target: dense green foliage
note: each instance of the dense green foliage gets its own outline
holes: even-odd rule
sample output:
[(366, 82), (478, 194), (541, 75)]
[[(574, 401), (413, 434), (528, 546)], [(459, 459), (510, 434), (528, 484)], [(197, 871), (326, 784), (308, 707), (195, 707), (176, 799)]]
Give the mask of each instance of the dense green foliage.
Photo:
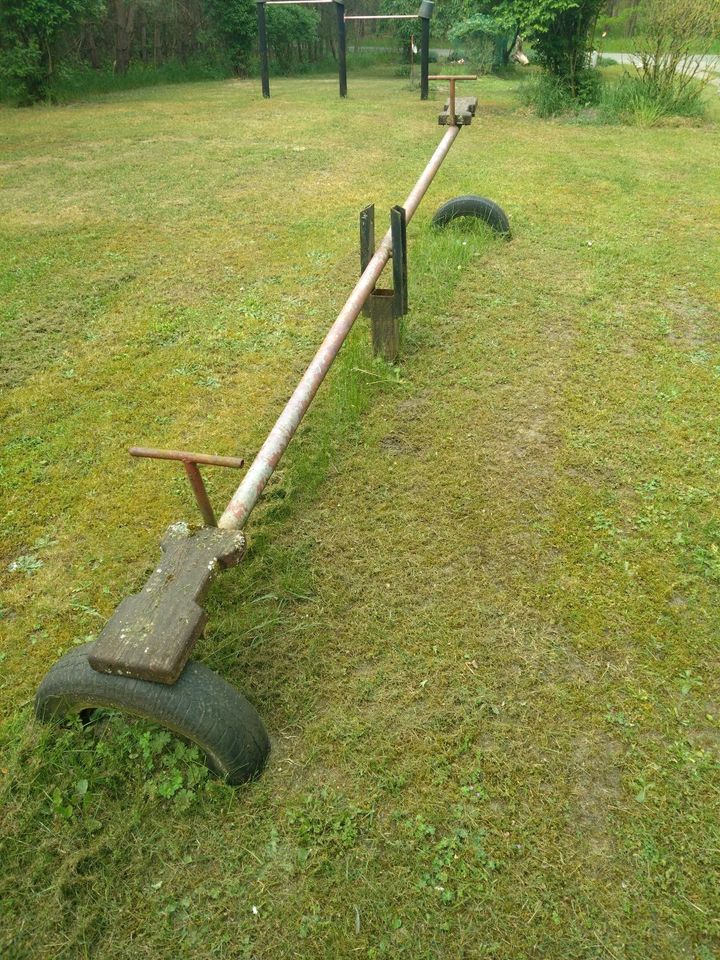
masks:
[(517, 37), (517, 30), (514, 26), (506, 27), (490, 15), (482, 13), (475, 13), (451, 27), (448, 32), (448, 38), (456, 47), (460, 47), (468, 57), (474, 70), (480, 73), (487, 73), (492, 69), (507, 65), (511, 51)]
[(581, 98), (586, 92), (587, 82), (582, 75), (588, 70), (595, 26), (599, 12), (604, 8), (606, 0), (498, 0), (491, 0), (488, 4), (496, 18), (510, 29), (516, 27), (532, 45), (538, 61), (545, 70), (565, 87), (572, 98)]
[(78, 27), (84, 19), (99, 14), (102, 0), (3, 0), (0, 10), (0, 80), (10, 94), (15, 96), (22, 102), (30, 102), (44, 97), (53, 69), (57, 46), (63, 31)]
[(606, 0), (453, 0), (445, 7), (441, 19), (446, 23), (449, 39), (467, 49), (475, 67), (481, 71), (489, 64), (496, 67), (507, 63), (515, 41), (519, 35), (531, 44), (538, 62), (566, 91), (570, 98), (581, 98), (586, 95), (588, 83), (583, 75), (589, 68), (595, 25), (599, 11), (605, 6)]
[(313, 8), (300, 6), (302, 7), (279, 7), (273, 10), (268, 18), (268, 42), (276, 54), (280, 69), (290, 69), (296, 60), (302, 60), (302, 45), (311, 45), (316, 39), (321, 18)]
[(212, 22), (223, 41), (230, 58), (234, 72), (241, 73), (246, 66), (256, 31), (256, 16), (254, 0), (205, 0), (206, 8)]
[(527, 91), (543, 115), (559, 112), (562, 104), (597, 102), (599, 95), (599, 78), (591, 69), (591, 55), (596, 42), (598, 19), (604, 12), (601, 34), (597, 39), (601, 44), (611, 26), (638, 34), (633, 49), (641, 63), (641, 79), (649, 88), (641, 94), (645, 102), (670, 104), (676, 100), (681, 113), (693, 96), (699, 103), (696, 80), (703, 76), (699, 61), (689, 62), (691, 52), (709, 52), (720, 31), (720, 5), (714, 0), (633, 0), (629, 3), (609, 0), (452, 0), (443, 12), (450, 39), (468, 50), (475, 68), (482, 71), (488, 64), (497, 65), (500, 36), (503, 28), (506, 34), (505, 42), (519, 34), (532, 45), (534, 56), (546, 75), (545, 79), (528, 84)]
[[(0, 7), (0, 99), (25, 103), (54, 98), (58, 90), (80, 86), (90, 70), (97, 74), (96, 89), (106, 89), (105, 76), (132, 77), (126, 86), (134, 86), (133, 79), (142, 76), (149, 82), (185, 72), (187, 77), (229, 75), (242, 75), (252, 69), (257, 33), (256, 6), (254, 0), (191, 0), (169, 4), (156, 0), (5, 0)], [(280, 72), (335, 58), (336, 14), (331, 4), (315, 9), (308, 7), (274, 7), (267, 10), (268, 33), (273, 69)], [(379, 7), (380, 0), (352, 0), (358, 7), (371, 12)]]

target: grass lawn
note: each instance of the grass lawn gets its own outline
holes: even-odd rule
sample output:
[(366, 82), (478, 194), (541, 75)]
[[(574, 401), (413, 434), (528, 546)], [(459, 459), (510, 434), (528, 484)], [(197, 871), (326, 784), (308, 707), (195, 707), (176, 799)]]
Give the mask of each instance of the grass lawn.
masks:
[[(135, 443), (250, 456), (257, 449), (357, 276), (357, 214), (370, 201), (379, 215), (404, 198), (441, 135), (435, 123), (440, 90), (424, 105), (401, 81), (352, 77), (350, 100), (339, 102), (334, 79), (273, 80), (273, 99), (263, 102), (256, 82), (217, 82), (139, 90), (61, 108), (2, 112), (1, 566), (0, 651), (0, 955), (15, 960), (206, 958), (408, 958), (412, 960), (711, 960), (720, 954), (718, 585), (720, 569), (718, 390), (720, 369), (717, 125), (640, 129), (541, 121), (516, 108), (513, 81), (481, 80), (479, 120), (461, 134), (409, 229), (411, 306), (399, 368), (372, 361), (362, 319), (248, 527), (250, 556), (212, 588), (210, 624), (197, 655), (242, 690), (263, 715), (274, 744), (263, 778), (236, 791), (208, 779), (195, 752), (152, 729), (112, 720), (92, 730), (47, 731), (33, 722), (31, 701), (39, 680), (62, 652), (96, 634), (119, 600), (143, 584), (167, 524), (196, 514), (185, 480), (172, 464), (131, 462), (124, 449)], [(441, 200), (481, 192), (505, 206), (514, 229), (511, 244), (471, 228), (432, 233), (429, 218)], [(234, 471), (207, 471), (211, 497), (221, 507), (238, 481)]]

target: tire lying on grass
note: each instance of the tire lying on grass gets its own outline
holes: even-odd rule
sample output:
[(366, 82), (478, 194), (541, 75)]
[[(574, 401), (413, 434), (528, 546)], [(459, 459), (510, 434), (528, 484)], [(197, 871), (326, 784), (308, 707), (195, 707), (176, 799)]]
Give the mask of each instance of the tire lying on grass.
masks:
[(432, 222), (434, 226), (444, 226), (453, 220), (460, 217), (474, 217), (482, 220), (491, 228), (498, 233), (509, 239), (511, 234), (509, 222), (507, 216), (501, 207), (492, 200), (475, 195), (464, 195), (449, 200), (440, 206), (434, 215)]
[(35, 699), (35, 713), (40, 720), (58, 722), (70, 714), (83, 714), (98, 708), (112, 709), (154, 722), (200, 748), (211, 771), (233, 786), (256, 777), (263, 768), (270, 749), (269, 739), (259, 715), (248, 701), (233, 687), (204, 665), (190, 660), (176, 684), (170, 685), (98, 673), (89, 665), (88, 655), (94, 644), (88, 643), (71, 650), (54, 665), (40, 684)]

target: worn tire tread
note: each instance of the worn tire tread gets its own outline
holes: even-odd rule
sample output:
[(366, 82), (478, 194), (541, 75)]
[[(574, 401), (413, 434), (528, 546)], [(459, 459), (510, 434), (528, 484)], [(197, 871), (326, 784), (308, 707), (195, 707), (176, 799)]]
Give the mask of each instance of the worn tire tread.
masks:
[(239, 784), (257, 776), (263, 768), (270, 749), (270, 743), (262, 721), (253, 706), (233, 687), (203, 664), (190, 660), (176, 684), (170, 685), (98, 673), (89, 664), (88, 655), (94, 644), (90, 643), (72, 649), (52, 667), (38, 688), (35, 701), (36, 716), (42, 721), (58, 721), (71, 714), (94, 708), (110, 708), (153, 721), (200, 748), (211, 770), (230, 784)]
[(495, 202), (487, 198), (476, 195), (463, 195), (451, 199), (442, 204), (435, 213), (432, 220), (434, 226), (444, 226), (458, 217), (472, 216), (481, 219), (495, 231), (509, 239), (511, 233), (509, 221), (503, 209)]

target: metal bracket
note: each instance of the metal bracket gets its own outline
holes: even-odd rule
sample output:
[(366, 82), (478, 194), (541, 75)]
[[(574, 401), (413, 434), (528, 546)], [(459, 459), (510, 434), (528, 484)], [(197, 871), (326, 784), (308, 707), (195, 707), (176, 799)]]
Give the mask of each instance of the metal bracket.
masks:
[[(364, 273), (374, 253), (375, 245), (374, 215), (375, 211), (374, 204), (370, 204), (361, 211), (360, 216), (360, 271), (361, 275)], [(371, 316), (371, 311), (367, 301), (363, 305), (362, 311), (365, 316)]]
[(391, 222), (393, 281), (395, 305), (395, 310), (397, 317), (408, 313), (408, 288), (406, 217), (405, 210), (402, 206), (396, 205), (391, 210), (390, 218)]
[[(393, 272), (393, 314), (398, 317), (408, 313), (408, 283), (406, 213), (402, 206), (396, 205), (391, 210), (390, 214)], [(365, 271), (374, 253), (375, 239), (374, 205), (370, 204), (360, 212), (360, 261), (361, 275)], [(370, 301), (373, 293), (363, 307), (364, 316), (373, 316), (374, 312)], [(384, 290), (382, 295), (385, 300), (389, 291)]]
[[(375, 287), (366, 300), (362, 308), (363, 314), (371, 319), (373, 349), (374, 355), (380, 355), (390, 362), (395, 362), (399, 349), (399, 318), (408, 312), (408, 290), (406, 212), (402, 206), (394, 206), (390, 212), (393, 289)], [(375, 241), (374, 218), (374, 205), (369, 205), (360, 212), (360, 260), (361, 274), (365, 272), (374, 254)]]

